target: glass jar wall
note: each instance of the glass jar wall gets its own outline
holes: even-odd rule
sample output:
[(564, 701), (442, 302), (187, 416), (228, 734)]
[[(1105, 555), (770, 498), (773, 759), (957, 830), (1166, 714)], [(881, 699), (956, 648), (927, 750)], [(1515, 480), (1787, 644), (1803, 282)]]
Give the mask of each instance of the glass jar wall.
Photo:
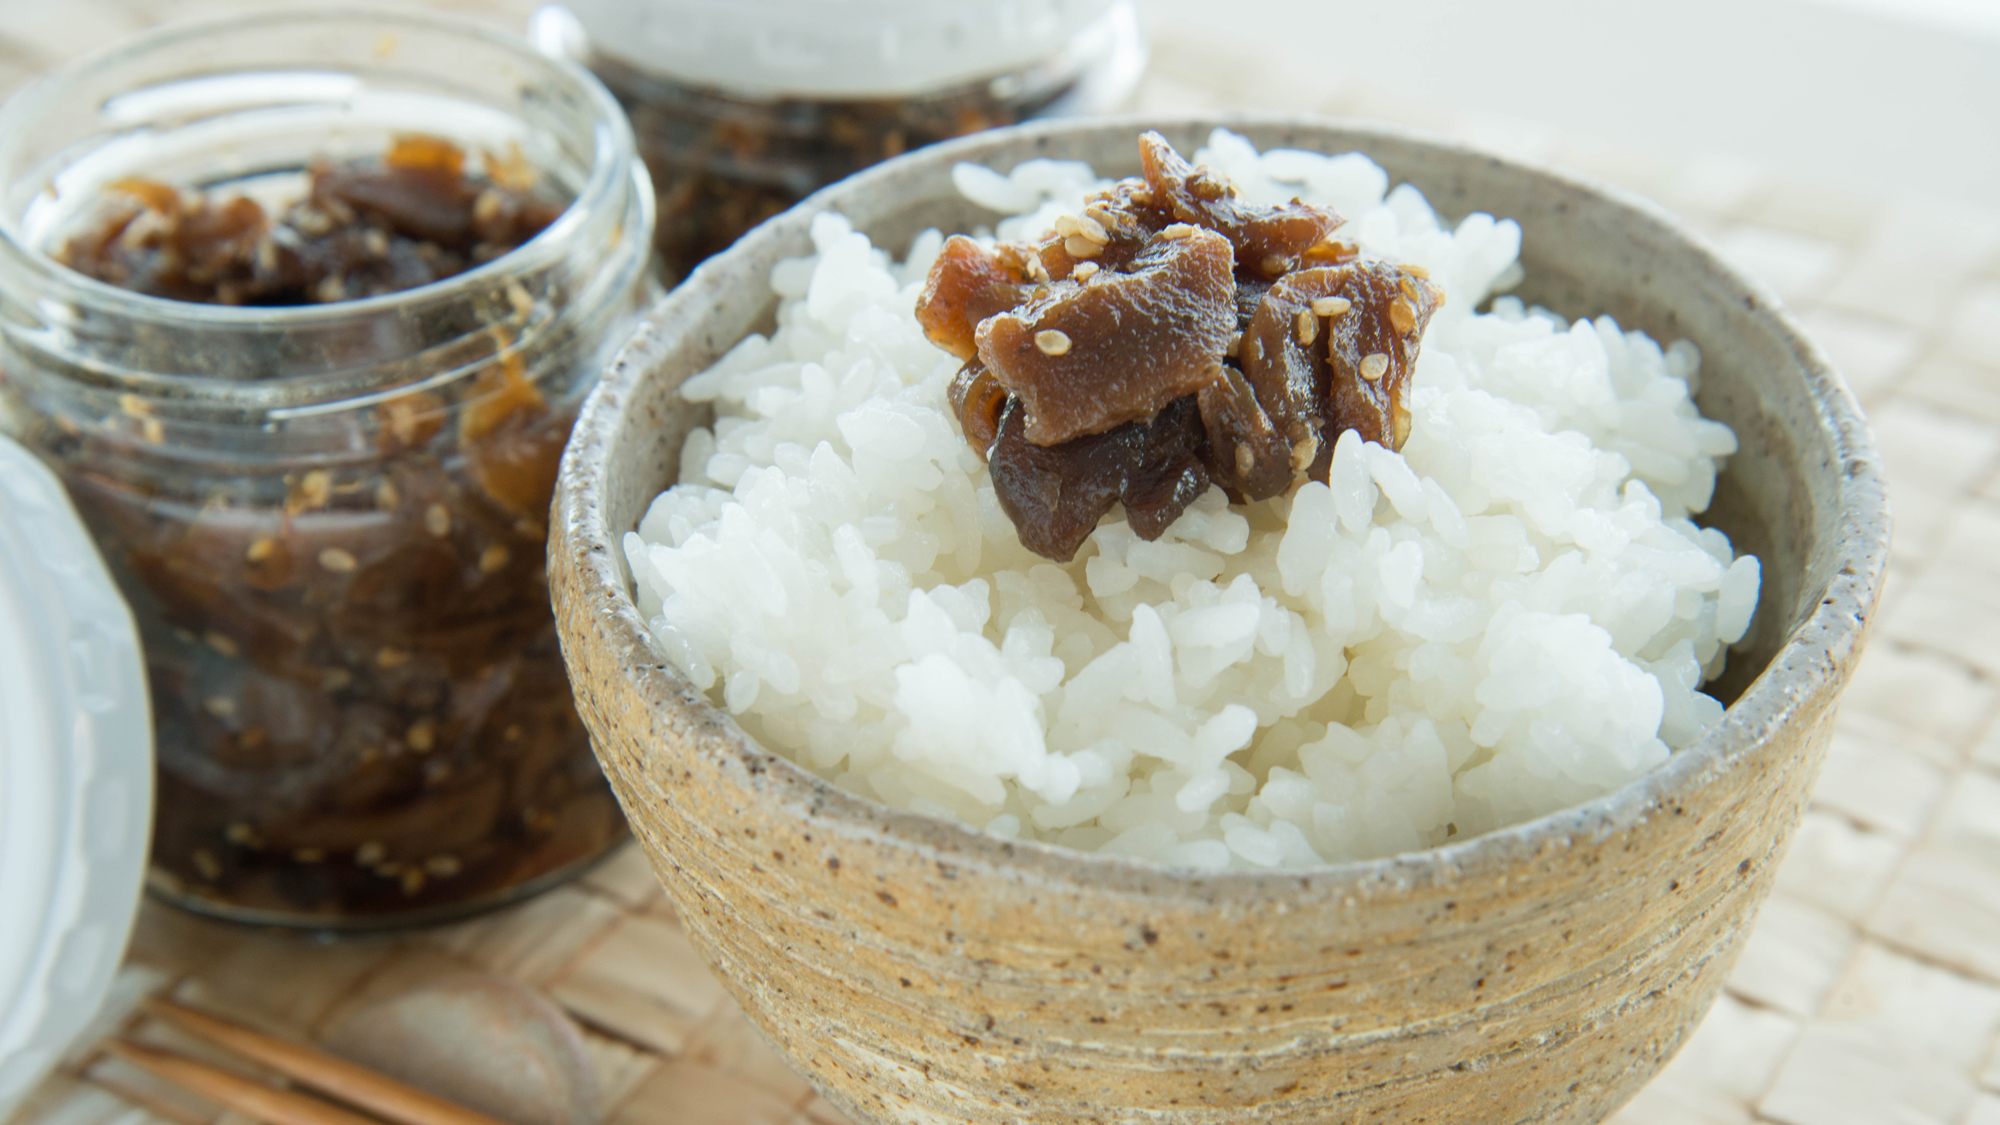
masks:
[[(169, 28), (63, 70), (0, 107), (0, 424), (61, 474), (137, 615), (145, 643), (160, 759), (151, 886), (182, 906), (247, 921), (338, 930), (433, 920), (508, 900), (561, 879), (617, 842), (624, 827), (572, 707), (550, 616), (543, 565), (546, 512), (561, 450), (582, 395), (624, 333), (642, 295), (654, 199), (619, 106), (586, 72), (475, 25), (415, 14), (287, 10)], [(141, 280), (279, 273), (302, 254), (299, 232), (353, 222), (352, 261), (261, 308), (148, 295)], [(321, 202), (322, 176), (390, 166), (413, 146), (451, 173), (437, 189), (470, 201), (471, 220), (419, 216), (426, 198)], [(443, 266), (408, 223), (477, 224), (530, 198), (554, 219), (515, 249), (483, 243)], [(203, 255), (201, 215), (241, 214), (237, 196), (259, 201), (267, 220), (224, 231), (244, 251), (222, 268)], [(351, 281), (413, 263), (406, 241), (444, 278), (410, 287)], [(58, 263), (82, 244), (130, 254), (96, 280)], [(241, 299), (243, 290), (217, 287), (204, 301)], [(301, 197), (321, 206), (310, 214), (285, 210)]]

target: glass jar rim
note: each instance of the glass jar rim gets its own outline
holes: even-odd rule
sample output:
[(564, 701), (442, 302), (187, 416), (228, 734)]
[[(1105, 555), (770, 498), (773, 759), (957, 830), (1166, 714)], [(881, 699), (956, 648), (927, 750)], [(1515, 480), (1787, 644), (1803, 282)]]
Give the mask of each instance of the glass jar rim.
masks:
[(358, 299), (299, 306), (235, 306), (176, 300), (133, 292), (93, 278), (64, 265), (23, 237), (18, 216), (0, 211), (0, 248), (19, 265), (50, 286), (74, 291), (99, 308), (136, 320), (187, 327), (286, 329), (314, 327), (383, 312), (414, 301), (438, 301), (487, 289), (501, 276), (546, 266), (565, 253), (565, 243), (591, 210), (609, 206), (628, 189), (635, 149), (629, 123), (612, 94), (580, 64), (536, 49), (529, 41), (467, 18), (375, 4), (345, 4), (329, 7), (288, 6), (260, 11), (218, 13), (172, 22), (77, 57), (0, 103), (0, 138), (16, 134), (39, 119), (69, 88), (102, 71), (203, 38), (217, 31), (378, 21), (386, 34), (401, 26), (476, 39), (561, 82), (593, 108), (592, 166), (576, 194), (548, 227), (509, 252), (461, 273), (409, 289)]
[(548, 50), (584, 49), (657, 79), (747, 100), (867, 100), (908, 98), (960, 87), (974, 87), (1059, 61), (1058, 68), (1082, 65), (1074, 48), (1077, 38), (1100, 39), (1136, 19), (1130, 0), (851, 0), (831, 4), (815, 0), (551, 0), (531, 20), (531, 35)]

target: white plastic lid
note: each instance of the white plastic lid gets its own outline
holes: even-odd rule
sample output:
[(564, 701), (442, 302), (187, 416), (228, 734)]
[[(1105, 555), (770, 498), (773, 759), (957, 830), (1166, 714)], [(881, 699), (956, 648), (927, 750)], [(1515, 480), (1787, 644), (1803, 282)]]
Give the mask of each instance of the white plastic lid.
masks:
[(4, 1119), (57, 1060), (98, 1009), (121, 959), (136, 912), (150, 836), (153, 748), (148, 699), (134, 620), (55, 476), (20, 446), (0, 437), (0, 1119)]
[(580, 23), (590, 47), (636, 69), (741, 95), (763, 97), (791, 94), (840, 97), (894, 96), (947, 88), (1010, 73), (1053, 58), (1104, 18), (1131, 20), (1130, 0), (562, 0)]

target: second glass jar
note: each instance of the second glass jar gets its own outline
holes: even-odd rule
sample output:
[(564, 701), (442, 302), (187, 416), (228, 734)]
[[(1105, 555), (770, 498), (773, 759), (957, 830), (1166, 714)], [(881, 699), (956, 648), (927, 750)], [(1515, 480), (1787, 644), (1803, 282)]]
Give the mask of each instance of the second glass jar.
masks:
[(1129, 98), (1145, 66), (1145, 41), (1133, 0), (880, 0), (832, 5), (809, 0), (561, 0), (537, 12), (532, 35), (544, 51), (581, 60), (614, 92), (629, 113), (658, 195), (657, 245), (668, 276), (676, 280), (757, 224), (837, 179), (921, 145), (1033, 118), (1107, 112)]

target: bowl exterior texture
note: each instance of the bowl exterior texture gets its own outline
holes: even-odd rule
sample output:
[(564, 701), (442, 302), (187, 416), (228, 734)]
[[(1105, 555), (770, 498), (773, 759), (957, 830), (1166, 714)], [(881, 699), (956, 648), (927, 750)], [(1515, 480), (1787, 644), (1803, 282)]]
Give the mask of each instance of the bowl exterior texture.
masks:
[(1658, 209), (1601, 188), (1400, 131), (1343, 122), (1254, 118), (1146, 123), (1190, 151), (1220, 122), (1267, 147), (1366, 152), (1452, 217), (1479, 210), (1522, 221), (1528, 298), (1574, 315), (1608, 312), (1661, 338), (1691, 337), (1705, 353), (1703, 411), (1733, 424), (1740, 438), (1710, 517), (1765, 564), (1759, 619), (1720, 690), (1735, 701), (1719, 727), (1650, 777), (1584, 807), (1431, 852), (1301, 871), (1204, 874), (1005, 841), (855, 799), (759, 748), (647, 644), (616, 544), (673, 474), (682, 435), (704, 419), (677, 399), (677, 384), (771, 318), (770, 265), (806, 251), (810, 214), (835, 208), (896, 253), (922, 227), (991, 221), (952, 191), (948, 171), (960, 159), (1006, 168), (1035, 155), (1089, 159), (1108, 175), (1136, 171), (1135, 121), (1068, 122), (1002, 131), (919, 152), (825, 190), (713, 260), (658, 306), (588, 403), (564, 463), (552, 526), (551, 583), (575, 691), (604, 767), (689, 932), (754, 1022), (831, 1101), (860, 1122), (1588, 1122), (1602, 1120), (1656, 1072), (1715, 998), (1799, 817), (1886, 565), (1887, 522), (1878, 463), (1851, 395), (1764, 289), (1739, 277)]

